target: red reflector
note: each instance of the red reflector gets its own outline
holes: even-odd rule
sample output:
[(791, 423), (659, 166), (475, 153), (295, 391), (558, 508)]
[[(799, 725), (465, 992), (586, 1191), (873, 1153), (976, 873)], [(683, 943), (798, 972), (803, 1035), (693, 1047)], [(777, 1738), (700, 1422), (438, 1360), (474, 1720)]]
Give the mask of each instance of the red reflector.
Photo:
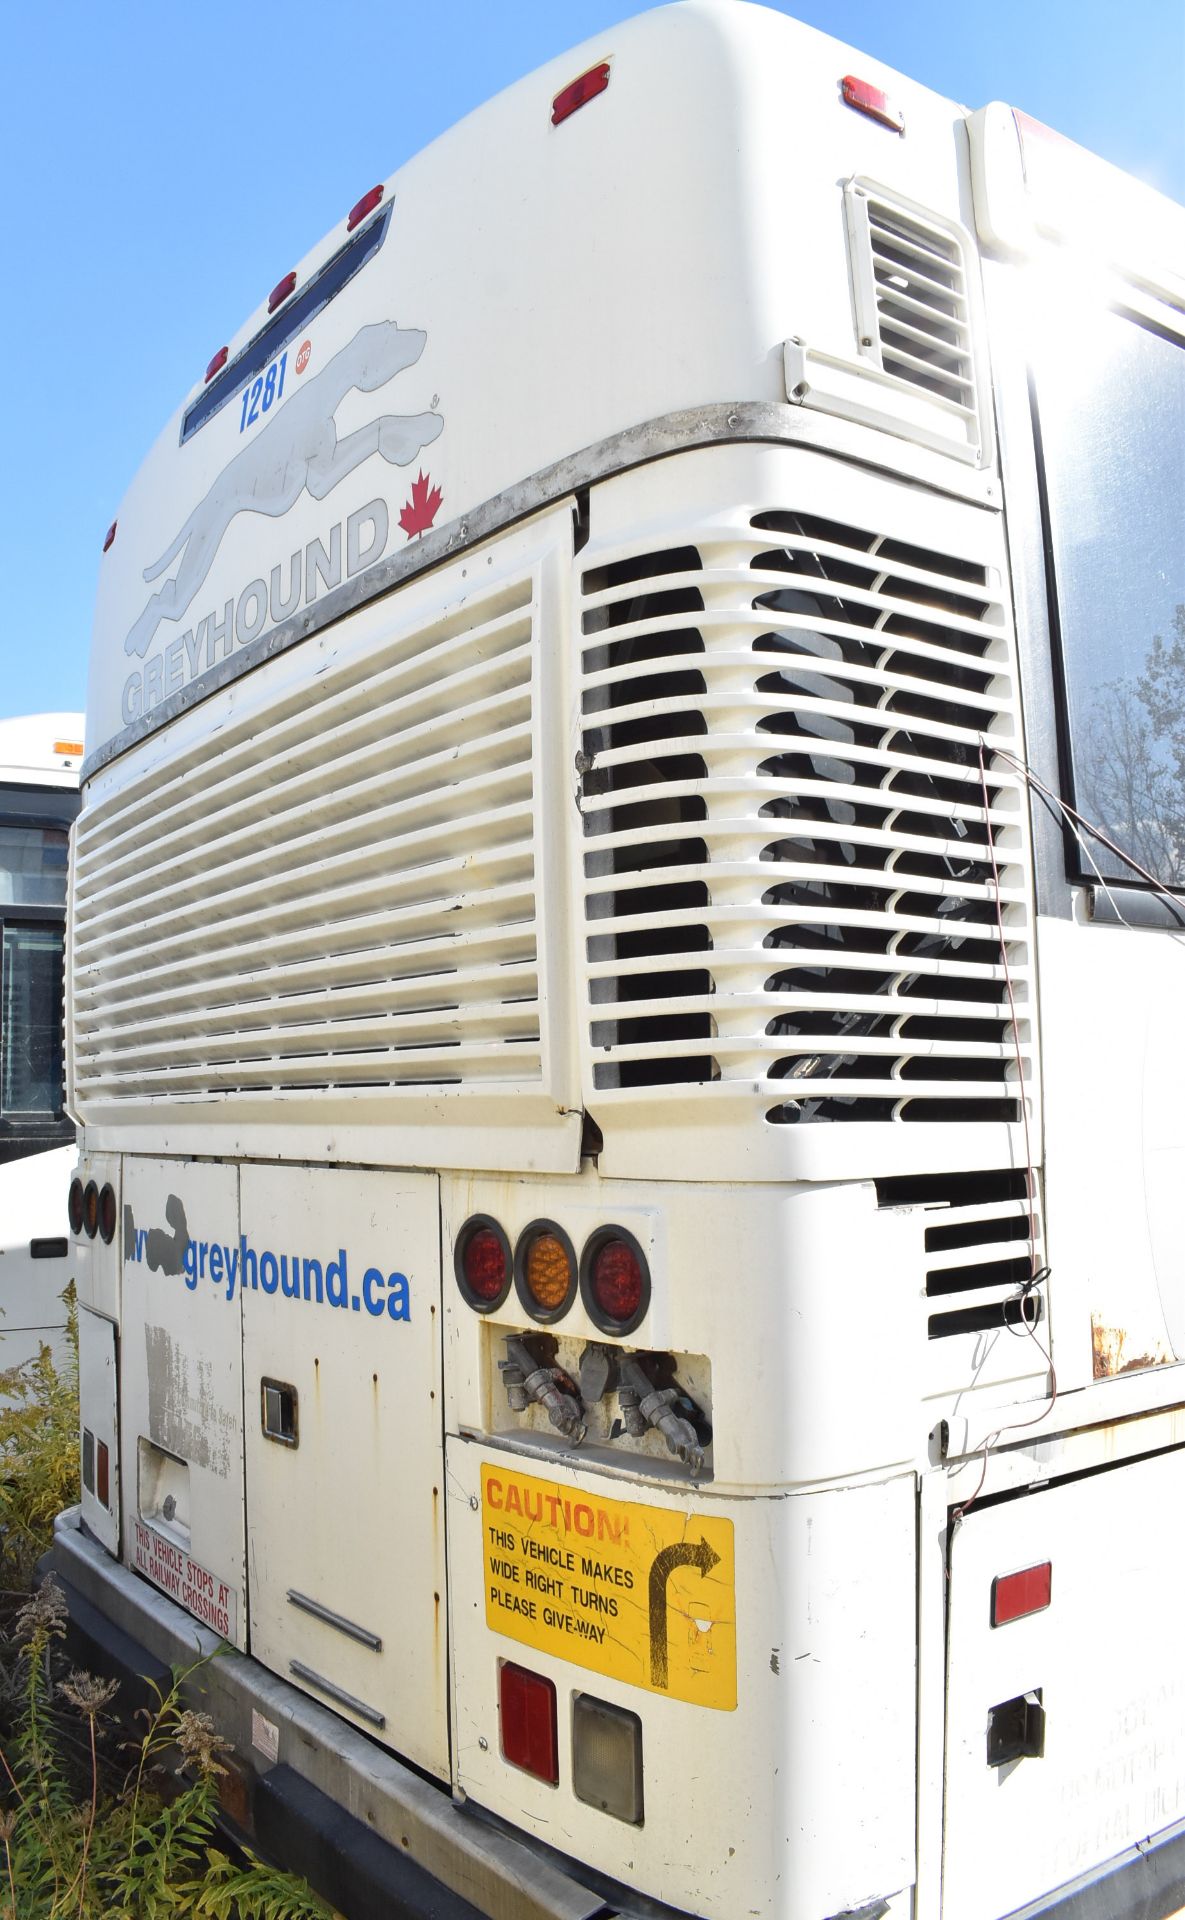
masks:
[(641, 1305), (643, 1290), (643, 1278), (641, 1265), (634, 1250), (622, 1239), (609, 1239), (604, 1242), (594, 1256), (591, 1273), (591, 1286), (596, 1303), (607, 1318), (622, 1322), (631, 1321)]
[(1007, 1576), (998, 1576), (992, 1584), (991, 1623), (994, 1627), (1049, 1607), (1051, 1599), (1051, 1562), (1045, 1562)]
[(883, 91), (849, 74), (841, 82), (842, 96), (845, 103), (899, 133), (904, 133), (904, 120), (902, 114), (894, 108)]
[(553, 98), (551, 120), (553, 125), (557, 125), (597, 95), (606, 90), (609, 79), (609, 62), (602, 62), (580, 76)]
[(97, 1498), (104, 1507), (110, 1508), (109, 1487), (109, 1450), (107, 1444), (99, 1440), (97, 1446), (95, 1493)]
[(347, 231), (352, 232), (381, 201), (385, 190), (381, 184), (370, 189), (352, 208), (347, 219)]
[(288, 298), (295, 289), (297, 277), (294, 269), (286, 275), (273, 289), (268, 300), (268, 312), (272, 313)]
[(107, 531), (103, 544), (103, 553), (107, 552), (113, 543), (116, 535), (117, 525), (117, 521), (113, 521)]
[(549, 1784), (558, 1785), (558, 1753), (556, 1691), (552, 1681), (511, 1663), (503, 1663), (499, 1677), (500, 1716), (502, 1753), (506, 1760)]
[(224, 344), (211, 359), (207, 367), (204, 378), (204, 383), (208, 384), (211, 379), (225, 366), (228, 356), (228, 347)]

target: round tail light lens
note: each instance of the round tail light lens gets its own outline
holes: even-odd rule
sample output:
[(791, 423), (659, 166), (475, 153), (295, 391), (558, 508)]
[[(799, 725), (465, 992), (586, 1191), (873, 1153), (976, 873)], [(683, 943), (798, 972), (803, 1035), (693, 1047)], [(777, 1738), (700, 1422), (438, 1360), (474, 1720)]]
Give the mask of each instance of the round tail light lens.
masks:
[(71, 1183), (68, 1196), (68, 1215), (71, 1232), (76, 1237), (81, 1236), (84, 1226), (84, 1201), (83, 1186), (81, 1180), (75, 1176)]
[(503, 1303), (509, 1290), (512, 1276), (512, 1262), (508, 1239), (499, 1224), (489, 1217), (478, 1215), (466, 1222), (456, 1242), (454, 1261), (456, 1277), (462, 1294), (470, 1306), (480, 1312), (490, 1312)]
[(541, 1219), (528, 1227), (519, 1239), (515, 1267), (516, 1286), (520, 1300), (533, 1319), (545, 1323), (557, 1319), (567, 1311), (576, 1292), (577, 1276), (575, 1253), (568, 1236), (553, 1222)]
[(83, 1196), (83, 1226), (88, 1237), (93, 1239), (97, 1233), (99, 1216), (99, 1198), (97, 1184), (92, 1180), (87, 1183)]
[(581, 1292), (590, 1315), (600, 1329), (620, 1336), (631, 1332), (644, 1317), (649, 1305), (651, 1286), (647, 1260), (637, 1240), (623, 1228), (612, 1227), (599, 1230), (586, 1245), (581, 1274)]
[(101, 1237), (105, 1244), (111, 1245), (115, 1235), (117, 1220), (116, 1200), (113, 1188), (108, 1182), (100, 1191), (98, 1203), (98, 1226)]

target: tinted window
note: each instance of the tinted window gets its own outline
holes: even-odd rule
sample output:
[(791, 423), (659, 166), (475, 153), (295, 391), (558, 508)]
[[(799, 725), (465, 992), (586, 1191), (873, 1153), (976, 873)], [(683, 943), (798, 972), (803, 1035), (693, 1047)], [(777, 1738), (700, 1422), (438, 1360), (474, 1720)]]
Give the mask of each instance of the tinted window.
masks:
[[(1073, 795), (1076, 806), (1163, 884), (1185, 888), (1185, 349), (1114, 312), (1091, 314), (1078, 307), (1040, 348), (1034, 368), (1066, 701)], [(1132, 869), (1094, 840), (1091, 854), (1107, 878), (1135, 879)], [(1079, 872), (1089, 878), (1090, 863), (1079, 855)]]
[(383, 243), (391, 213), (390, 205), (336, 254), (296, 297), (285, 304), (276, 316), (205, 389), (184, 416), (181, 438), (182, 444), (265, 367), (273, 357), (323, 309), (362, 268)]
[(64, 907), (66, 899), (68, 837), (67, 830), (0, 823), (0, 907), (31, 905)]
[(4, 926), (0, 956), (0, 1109), (6, 1114), (37, 1114), (49, 1119), (61, 1113), (63, 1096), (63, 933), (57, 926), (24, 927)]

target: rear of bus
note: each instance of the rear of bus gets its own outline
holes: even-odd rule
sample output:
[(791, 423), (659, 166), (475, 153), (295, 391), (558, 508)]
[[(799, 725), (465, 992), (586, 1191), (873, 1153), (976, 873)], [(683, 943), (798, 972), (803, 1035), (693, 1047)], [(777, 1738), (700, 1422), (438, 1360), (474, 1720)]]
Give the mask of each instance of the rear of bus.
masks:
[[(1038, 908), (1012, 587), (977, 214), (1024, 201), (1018, 140), (812, 31), (761, 9), (692, 3), (617, 28), (494, 100), (358, 202), (210, 359), (121, 504), (100, 575), (73, 897), (70, 1090), (100, 1230), (80, 1238), (83, 1494), (52, 1555), (90, 1659), (132, 1678), (229, 1642), (194, 1684), (237, 1747), (227, 1810), (267, 1850), (308, 1871), (342, 1909), (578, 1917), (639, 1912), (820, 1920), (859, 1913), (993, 1920), (1178, 1818), (1181, 1739), (1140, 1660), (1178, 1687), (1181, 1662), (1144, 1580), (1110, 1722), (1091, 1721), (1097, 1624), (1083, 1495), (1029, 1490), (1142, 1452), (1145, 1415), (1177, 1446), (1162, 1366), (1096, 1378), (1086, 1288), (1070, 1278), (1054, 1400), (1036, 1001)], [(1157, 1741), (1170, 1783), (1156, 1817), (1108, 1784)], [(1128, 1268), (1174, 1362), (1155, 1283), (1156, 1224)], [(1055, 1608), (1023, 1581), (996, 1629), (994, 1585), (1054, 1559)], [(1175, 1487), (1176, 1454), (1149, 1495), (1112, 1475), (1109, 1517)], [(1063, 1144), (1068, 1220), (1092, 1187), (1088, 1163)], [(1157, 993), (1173, 960), (1152, 930), (1136, 946)], [(1054, 903), (1066, 978), (1084, 926)], [(1131, 1164), (1098, 1217), (1145, 1201)], [(1037, 504), (1009, 537), (1043, 565)], [(1056, 760), (1045, 657), (1032, 705)], [(1017, 272), (1008, 233), (986, 244), (997, 279)], [(1070, 1084), (1069, 990), (1051, 1015)], [(1025, 652), (1050, 642), (1026, 610)]]
[(78, 810), (78, 782), (83, 753), (83, 716), (77, 713), (43, 713), (0, 722), (0, 1371), (22, 1365), (48, 1346), (59, 1364), (65, 1359), (66, 1306), (63, 1297), (70, 1275), (66, 1204), (74, 1160), (74, 1129), (65, 1109), (64, 1006), (64, 934), (69, 830)]

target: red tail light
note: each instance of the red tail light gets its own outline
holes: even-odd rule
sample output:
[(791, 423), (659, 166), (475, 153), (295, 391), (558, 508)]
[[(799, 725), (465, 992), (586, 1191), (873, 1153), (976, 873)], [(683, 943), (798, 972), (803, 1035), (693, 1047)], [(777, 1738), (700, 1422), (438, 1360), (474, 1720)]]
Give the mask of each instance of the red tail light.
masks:
[(1046, 1608), (1051, 1603), (1051, 1562), (1045, 1562), (1006, 1576), (999, 1576), (992, 1582), (991, 1623), (994, 1628)]
[(602, 62), (580, 76), (557, 94), (553, 99), (551, 121), (553, 125), (557, 125), (590, 100), (607, 89), (610, 69), (608, 62)]
[(204, 384), (208, 384), (213, 377), (225, 366), (228, 358), (228, 347), (224, 344), (211, 359), (207, 367), (204, 378)]
[(297, 277), (295, 269), (286, 275), (273, 289), (268, 300), (268, 312), (272, 313), (287, 300), (294, 290), (296, 285)]
[(82, 1181), (76, 1177), (71, 1182), (68, 1195), (68, 1214), (71, 1231), (75, 1237), (81, 1237), (84, 1227), (84, 1195)]
[(488, 1312), (500, 1305), (508, 1293), (512, 1276), (512, 1261), (508, 1239), (498, 1223), (488, 1216), (476, 1215), (466, 1222), (457, 1239), (454, 1256), (455, 1274), (462, 1294), (470, 1305), (480, 1312)]
[(347, 231), (352, 232), (381, 201), (384, 193), (383, 185), (377, 185), (370, 190), (352, 207), (347, 219)]
[(594, 1322), (604, 1331), (620, 1335), (632, 1331), (644, 1317), (649, 1305), (650, 1279), (647, 1263), (639, 1243), (625, 1229), (610, 1227), (597, 1231), (586, 1245), (581, 1268), (581, 1290), (585, 1305)]
[(89, 1181), (85, 1187), (83, 1197), (83, 1224), (87, 1237), (93, 1239), (97, 1233), (99, 1217), (99, 1204), (98, 1189), (95, 1181)]
[(109, 1449), (105, 1442), (99, 1440), (97, 1444), (95, 1487), (96, 1497), (104, 1507), (110, 1508), (109, 1472)]
[(502, 1753), (506, 1760), (551, 1785), (559, 1784), (556, 1691), (552, 1681), (507, 1661), (500, 1667), (499, 1694)]
[(110, 1245), (114, 1238), (117, 1224), (117, 1209), (115, 1196), (112, 1186), (107, 1182), (99, 1193), (98, 1216), (99, 1232), (104, 1243)]

